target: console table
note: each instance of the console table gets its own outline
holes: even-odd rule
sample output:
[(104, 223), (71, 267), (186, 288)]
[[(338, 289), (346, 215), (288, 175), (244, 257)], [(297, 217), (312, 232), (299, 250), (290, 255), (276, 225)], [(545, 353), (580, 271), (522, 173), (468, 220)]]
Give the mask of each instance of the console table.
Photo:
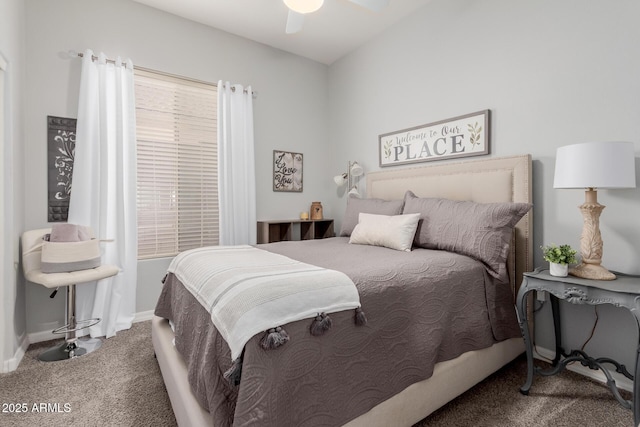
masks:
[(258, 244), (292, 240), (293, 230), (294, 226), (300, 226), (300, 240), (320, 239), (330, 237), (334, 237), (334, 223), (333, 219), (324, 219), (320, 220), (283, 220), (261, 221), (257, 221), (257, 242)]
[[(639, 378), (640, 368), (638, 361), (639, 345), (636, 354), (635, 371), (633, 375), (628, 372), (625, 366), (609, 358), (594, 358), (579, 350), (574, 350), (567, 353), (562, 347), (559, 310), (559, 299), (575, 304), (588, 304), (592, 305), (609, 304), (628, 309), (633, 315), (640, 335), (640, 278), (617, 273), (617, 279), (610, 281), (587, 280), (571, 276), (565, 277), (551, 276), (547, 270), (536, 269), (534, 272), (524, 273), (523, 282), (517, 295), (516, 306), (519, 324), (522, 332), (526, 349), (527, 363), (527, 381), (520, 389), (521, 393), (527, 395), (533, 383), (534, 373), (545, 376), (554, 375), (563, 371), (569, 363), (577, 361), (591, 369), (600, 369), (607, 378), (607, 383), (617, 401), (623, 406), (633, 411), (635, 427), (640, 424), (640, 382), (634, 380)], [(554, 323), (556, 353), (551, 368), (546, 371), (533, 365), (533, 345), (527, 322), (527, 295), (533, 290), (549, 292)], [(633, 381), (633, 396), (631, 401), (623, 399), (606, 365), (611, 365), (615, 370)]]

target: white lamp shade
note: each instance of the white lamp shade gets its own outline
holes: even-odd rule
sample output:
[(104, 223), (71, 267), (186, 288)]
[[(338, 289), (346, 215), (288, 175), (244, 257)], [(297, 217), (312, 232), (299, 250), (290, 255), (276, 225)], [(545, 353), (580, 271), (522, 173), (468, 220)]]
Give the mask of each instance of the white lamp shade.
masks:
[(311, 13), (316, 11), (322, 7), (324, 0), (283, 0), (286, 6), (291, 10), (298, 13), (303, 14)]
[(554, 188), (598, 188), (602, 189), (627, 188), (636, 188), (634, 144), (630, 142), (591, 142), (564, 146), (557, 149), (554, 179)]
[(348, 193), (348, 195), (353, 196), (359, 198), (361, 197), (359, 192), (358, 191), (356, 187), (353, 187)]
[(362, 167), (356, 162), (354, 162), (351, 167), (351, 175), (355, 177), (363, 175), (364, 172)]
[(337, 186), (341, 186), (345, 184), (347, 181), (347, 175), (345, 174), (341, 174), (343, 175), (335, 175), (333, 179)]

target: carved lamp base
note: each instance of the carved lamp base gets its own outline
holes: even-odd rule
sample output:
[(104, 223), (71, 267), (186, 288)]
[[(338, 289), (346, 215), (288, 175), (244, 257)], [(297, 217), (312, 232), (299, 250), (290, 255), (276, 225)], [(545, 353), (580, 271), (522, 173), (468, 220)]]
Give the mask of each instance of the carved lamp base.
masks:
[(582, 263), (569, 271), (571, 275), (586, 279), (601, 280), (613, 280), (617, 277), (601, 265), (601, 261), (603, 252), (603, 242), (601, 236), (599, 225), (599, 218), (605, 206), (598, 203), (596, 190), (592, 188), (588, 188), (585, 192), (585, 203), (579, 207), (582, 213), (584, 221), (581, 239), (581, 253)]
[(600, 265), (582, 263), (574, 268), (570, 269), (569, 274), (578, 277), (586, 279), (599, 280), (615, 280), (616, 276), (604, 267)]

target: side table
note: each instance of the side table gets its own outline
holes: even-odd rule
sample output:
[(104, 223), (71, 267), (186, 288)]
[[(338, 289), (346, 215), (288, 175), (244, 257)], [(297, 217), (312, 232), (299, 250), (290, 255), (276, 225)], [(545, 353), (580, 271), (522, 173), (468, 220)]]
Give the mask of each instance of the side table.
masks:
[(260, 244), (292, 240), (293, 230), (293, 226), (298, 226), (300, 233), (299, 240), (306, 240), (321, 239), (335, 236), (334, 229), (334, 219), (308, 220), (295, 220), (281, 220), (257, 221), (257, 243)]
[[(624, 366), (612, 359), (606, 358), (592, 358), (582, 351), (574, 350), (567, 353), (562, 347), (559, 310), (559, 299), (574, 304), (587, 304), (591, 305), (610, 304), (628, 309), (634, 317), (640, 335), (640, 277), (630, 276), (617, 273), (617, 279), (612, 281), (587, 280), (571, 276), (565, 277), (551, 276), (548, 270), (537, 269), (533, 272), (524, 273), (523, 282), (517, 295), (516, 306), (519, 324), (524, 338), (527, 360), (527, 378), (525, 383), (520, 389), (521, 393), (527, 395), (533, 383), (534, 373), (545, 376), (554, 375), (563, 371), (569, 363), (577, 361), (591, 369), (600, 369), (607, 378), (607, 383), (617, 401), (624, 407), (632, 410), (634, 415), (634, 426), (640, 425), (640, 382), (636, 381), (640, 373), (639, 356), (640, 344), (636, 352), (635, 374), (631, 375)], [(533, 365), (533, 345), (527, 322), (527, 296), (532, 290), (549, 292), (554, 323), (556, 352), (551, 369), (545, 370)], [(625, 400), (621, 395), (606, 365), (613, 365), (616, 371), (633, 381), (633, 396), (631, 401)]]

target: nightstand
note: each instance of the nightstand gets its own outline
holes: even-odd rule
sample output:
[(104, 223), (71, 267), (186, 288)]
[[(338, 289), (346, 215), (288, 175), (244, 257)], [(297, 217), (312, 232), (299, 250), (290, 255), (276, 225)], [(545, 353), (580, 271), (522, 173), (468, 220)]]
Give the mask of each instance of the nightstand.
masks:
[[(563, 350), (560, 330), (559, 299), (574, 304), (587, 304), (591, 305), (608, 304), (628, 309), (634, 316), (640, 335), (640, 277), (617, 274), (617, 279), (612, 281), (587, 280), (571, 276), (565, 277), (551, 276), (548, 270), (537, 269), (533, 272), (524, 273), (523, 282), (518, 293), (516, 303), (518, 319), (525, 343), (527, 359), (527, 382), (520, 388), (521, 393), (527, 395), (532, 385), (535, 374), (546, 376), (554, 375), (564, 370), (569, 363), (577, 361), (591, 369), (600, 369), (607, 378), (607, 384), (620, 404), (634, 412), (634, 426), (640, 424), (640, 382), (635, 380), (640, 373), (638, 358), (639, 346), (636, 354), (635, 375), (631, 375), (624, 366), (612, 359), (606, 358), (594, 359), (581, 350), (574, 350), (567, 353)], [(533, 290), (549, 292), (554, 322), (556, 353), (551, 369), (545, 370), (533, 366), (533, 346), (527, 322), (527, 295)], [(617, 371), (633, 381), (633, 397), (631, 402), (622, 398), (606, 365), (611, 365)]]

